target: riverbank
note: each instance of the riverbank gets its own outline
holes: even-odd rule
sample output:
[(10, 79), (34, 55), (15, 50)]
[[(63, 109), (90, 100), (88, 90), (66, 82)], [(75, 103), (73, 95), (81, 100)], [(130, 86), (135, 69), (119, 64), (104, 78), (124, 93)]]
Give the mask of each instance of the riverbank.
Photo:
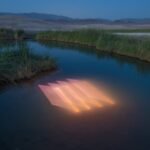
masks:
[(136, 39), (131, 37), (114, 35), (111, 32), (95, 30), (80, 30), (76, 31), (54, 31), (42, 32), (37, 34), (36, 39), (39, 41), (53, 41), (69, 43), (80, 45), (84, 45), (90, 47), (94, 47), (97, 52), (97, 50), (104, 51), (116, 54), (123, 55), (131, 57), (138, 58), (138, 59), (150, 62), (150, 39)]
[(26, 34), (23, 30), (15, 30), (2, 28), (1, 30), (0, 28), (0, 40), (21, 40), (25, 39), (27, 35)]
[(6, 84), (9, 83), (14, 83), (17, 81), (25, 79), (29, 79), (42, 72), (55, 70), (56, 66), (55, 62), (52, 58), (44, 56), (46, 57), (44, 57), (33, 54), (28, 46), (24, 43), (22, 43), (18, 48), (14, 49), (15, 48), (3, 50), (0, 54), (0, 85)]

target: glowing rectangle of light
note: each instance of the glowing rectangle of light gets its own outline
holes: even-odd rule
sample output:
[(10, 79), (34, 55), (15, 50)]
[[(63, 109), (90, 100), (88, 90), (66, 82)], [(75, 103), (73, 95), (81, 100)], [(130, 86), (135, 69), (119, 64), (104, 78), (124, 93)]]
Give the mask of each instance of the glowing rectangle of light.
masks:
[(94, 84), (89, 81), (82, 80), (78, 80), (68, 79), (69, 80), (62, 81), (58, 81), (55, 83), (49, 83), (46, 85), (39, 85), (39, 87), (43, 93), (47, 98), (51, 104), (56, 106), (64, 108), (77, 113), (84, 111), (88, 111), (95, 108), (100, 108), (104, 106), (105, 106), (105, 104), (109, 105), (113, 105), (115, 104), (113, 100), (109, 97), (102, 91), (97, 88)]

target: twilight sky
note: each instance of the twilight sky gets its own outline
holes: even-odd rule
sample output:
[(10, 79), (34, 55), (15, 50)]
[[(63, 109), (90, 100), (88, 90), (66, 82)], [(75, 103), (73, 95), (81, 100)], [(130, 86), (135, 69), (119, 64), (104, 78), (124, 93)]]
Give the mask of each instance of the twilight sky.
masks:
[(109, 19), (128, 18), (150, 18), (150, 0), (0, 0), (0, 12), (30, 12), (49, 13), (54, 14), (63, 15), (76, 18), (105, 18)]

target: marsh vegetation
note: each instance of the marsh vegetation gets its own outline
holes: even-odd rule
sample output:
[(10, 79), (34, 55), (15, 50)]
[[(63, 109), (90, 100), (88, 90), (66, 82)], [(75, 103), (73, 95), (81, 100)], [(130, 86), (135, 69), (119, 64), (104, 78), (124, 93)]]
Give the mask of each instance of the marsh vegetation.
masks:
[(2, 28), (1, 30), (0, 28), (0, 40), (23, 40), (25, 37), (25, 32), (22, 30), (16, 30), (6, 29)]
[[(41, 42), (51, 41), (55, 41), (69, 43), (77, 45), (81, 45), (85, 46), (92, 47), (93, 52), (103, 51), (105, 52), (123, 55), (134, 57), (143, 60), (150, 61), (150, 38), (135, 38), (124, 36), (120, 36), (112, 34), (113, 31), (87, 30), (76, 30), (74, 31), (53, 31), (41, 32), (36, 35), (36, 39)], [(28, 46), (25, 41), (16, 42), (24, 39), (25, 35), (24, 31), (21, 30), (15, 31), (8, 29), (0, 29), (0, 40), (1, 42), (0, 47), (3, 47), (3, 44), (6, 44), (5, 49), (1, 48), (0, 55), (0, 84), (8, 82), (14, 82), (21, 79), (28, 79), (41, 72), (54, 69), (56, 65), (53, 59), (49, 57), (45, 57), (33, 54), (31, 49)], [(5, 42), (8, 40), (10, 42)], [(17, 46), (10, 46), (15, 45)]]
[(55, 67), (55, 61), (51, 58), (47, 56), (44, 56), (44, 57), (33, 54), (31, 50), (25, 42), (21, 42), (21, 43), (16, 45), (16, 46), (11, 48), (6, 47), (5, 49), (1, 50), (0, 55), (0, 84), (9, 83), (13, 83), (21, 79), (28, 79), (32, 77), (41, 72), (46, 71), (53, 70)]
[(148, 38), (134, 38), (126, 36), (120, 36), (112, 34), (112, 31), (108, 31), (90, 30), (77, 30), (75, 31), (54, 31), (42, 32), (37, 34), (36, 39), (40, 41), (58, 41), (63, 42), (72, 43), (89, 46), (94, 47), (98, 50), (105, 51), (112, 53), (134, 57), (142, 60), (149, 61), (150, 61), (150, 39)]

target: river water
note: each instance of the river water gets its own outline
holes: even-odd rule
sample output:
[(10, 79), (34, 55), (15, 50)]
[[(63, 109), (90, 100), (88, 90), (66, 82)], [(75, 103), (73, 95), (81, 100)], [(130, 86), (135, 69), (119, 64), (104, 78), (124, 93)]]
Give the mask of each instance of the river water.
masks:
[[(57, 71), (50, 73), (48, 72), (40, 75), (29, 81), (24, 81), (15, 85), (8, 85), (0, 90), (0, 149), (3, 150), (58, 150), (105, 150), (142, 150), (149, 149), (150, 143), (150, 64), (131, 58), (108, 54), (100, 52), (93, 52), (92, 48), (85, 48), (69, 46), (62, 44), (51, 43), (41, 44), (30, 40), (28, 43), (34, 53), (41, 55), (50, 55), (56, 59), (58, 67)], [(115, 106), (110, 106), (76, 114), (72, 113), (65, 109), (57, 106), (52, 105), (40, 89), (38, 85), (45, 85), (48, 83), (57, 83), (57, 81), (66, 81), (67, 79), (84, 80), (91, 81), (103, 87), (113, 98), (115, 102)]]

